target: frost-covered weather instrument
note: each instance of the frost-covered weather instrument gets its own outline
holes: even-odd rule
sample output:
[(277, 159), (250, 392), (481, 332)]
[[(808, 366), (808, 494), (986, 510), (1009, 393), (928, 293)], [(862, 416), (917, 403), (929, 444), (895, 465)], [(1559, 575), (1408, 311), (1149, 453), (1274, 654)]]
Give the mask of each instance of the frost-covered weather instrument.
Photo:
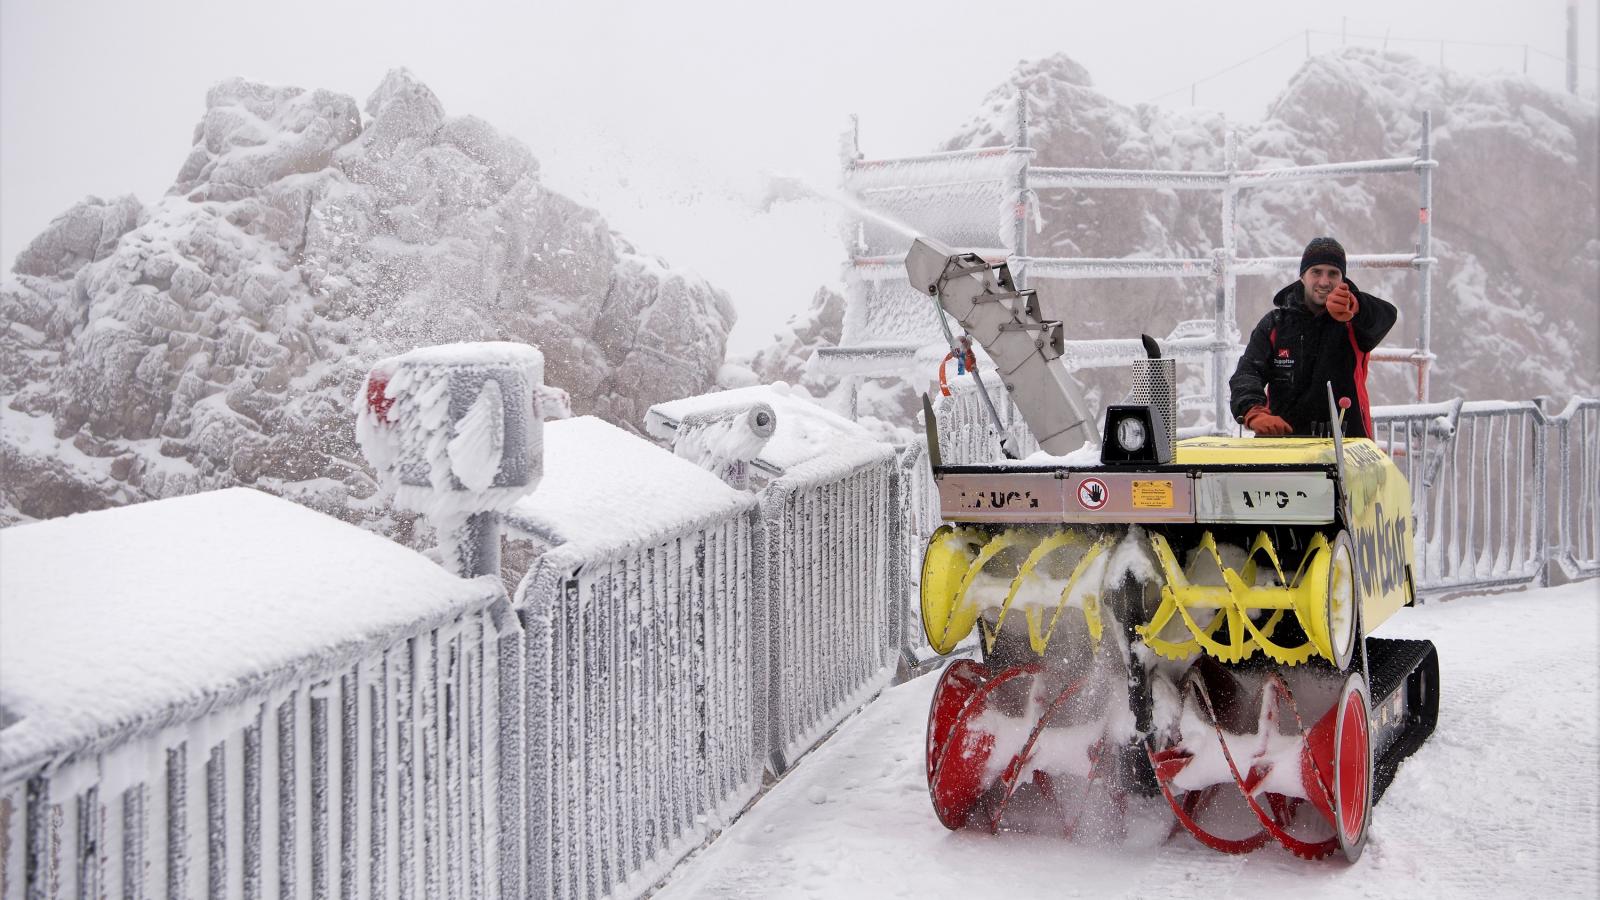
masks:
[[(1175, 367), (1149, 339), (1128, 403), (1108, 406), (1098, 461), (934, 466), (943, 520), (926, 547), (921, 582), (922, 621), (931, 647), (943, 655), (975, 644), (975, 656), (950, 663), (935, 691), (927, 734), (927, 772), (933, 807), (945, 826), (1129, 836), (1150, 820), (1226, 853), (1248, 852), (1275, 841), (1301, 857), (1360, 856), (1372, 809), (1402, 761), (1431, 733), (1438, 715), (1437, 658), (1431, 642), (1370, 637), (1396, 610), (1413, 602), (1411, 491), (1391, 459), (1367, 439), (1215, 437), (1175, 440)], [(959, 282), (959, 300), (939, 299), (984, 347), (1039, 442), (1073, 431), (1075, 390), (1044, 351), (1060, 327), (1037, 330), (1037, 304), (976, 258), (919, 239), (907, 259), (913, 285), (937, 293)]]

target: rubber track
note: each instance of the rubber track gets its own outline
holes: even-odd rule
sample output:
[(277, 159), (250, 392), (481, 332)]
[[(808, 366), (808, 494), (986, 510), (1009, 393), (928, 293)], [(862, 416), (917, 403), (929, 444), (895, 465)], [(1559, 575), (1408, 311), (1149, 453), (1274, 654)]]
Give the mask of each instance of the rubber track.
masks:
[(1420, 709), (1407, 709), (1407, 726), (1375, 762), (1373, 776), (1373, 804), (1376, 805), (1394, 778), (1402, 761), (1417, 751), (1435, 729), (1437, 722), (1438, 667), (1435, 647), (1430, 641), (1422, 640), (1367, 638), (1369, 684), (1375, 710), (1397, 690), (1404, 690), (1410, 675), (1426, 665), (1431, 678), (1427, 687), (1435, 699), (1432, 703), (1424, 702)]

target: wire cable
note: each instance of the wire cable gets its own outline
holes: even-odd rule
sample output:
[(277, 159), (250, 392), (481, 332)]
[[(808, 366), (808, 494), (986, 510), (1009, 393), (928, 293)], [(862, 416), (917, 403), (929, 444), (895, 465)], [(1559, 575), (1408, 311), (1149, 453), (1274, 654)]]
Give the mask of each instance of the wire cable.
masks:
[(1301, 30), (1294, 33), (1252, 56), (1233, 64), (1210, 75), (1195, 80), (1186, 85), (1153, 97), (1143, 102), (1151, 103), (1214, 79), (1256, 60), (1303, 36), (1305, 32)]
[[(1147, 105), (1197, 87), (1268, 55), (1294, 40), (1310, 35), (1337, 37), (1344, 39), (1375, 40), (1434, 45), (1516, 49), (1566, 63), (1565, 57), (1525, 44), (1426, 38), (1334, 32), (1316, 29), (1303, 29), (1292, 34), (1249, 57), (1203, 77), (1195, 79), (1184, 85), (1142, 101)], [(1577, 68), (1587, 71), (1600, 72), (1600, 65), (1577, 64)]]
[[(1515, 43), (1424, 38), (1340, 32), (1312, 29), (1308, 33), (1321, 36), (1349, 38), (1390, 42), (1417, 43), (1431, 45), (1460, 46), (1520, 50), (1565, 63), (1566, 57), (1527, 44)], [(1600, 71), (1600, 66), (1579, 63), (1577, 67), (1589, 71)]]

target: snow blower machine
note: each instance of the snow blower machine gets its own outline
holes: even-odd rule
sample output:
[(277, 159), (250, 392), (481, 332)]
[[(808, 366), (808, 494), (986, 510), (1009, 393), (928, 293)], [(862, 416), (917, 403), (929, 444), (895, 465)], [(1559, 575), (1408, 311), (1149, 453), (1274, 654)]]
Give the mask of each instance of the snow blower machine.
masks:
[[(936, 816), (949, 828), (1044, 832), (1132, 842), (1187, 833), (1214, 850), (1243, 854), (1275, 841), (1301, 857), (1360, 857), (1372, 810), (1403, 760), (1431, 734), (1438, 715), (1438, 660), (1431, 642), (1369, 636), (1401, 607), (1414, 602), (1410, 487), (1388, 456), (1370, 440), (1329, 437), (1175, 439), (1175, 363), (1148, 337), (1128, 403), (1107, 407), (1098, 457), (1081, 461), (1091, 426), (1079, 388), (1064, 366), (1061, 322), (1043, 321), (1033, 291), (1016, 291), (1007, 267), (919, 238), (906, 258), (910, 280), (981, 345), (1043, 451), (1037, 464), (1012, 459), (983, 465), (942, 465), (931, 405), (925, 403), (930, 451), (943, 522), (928, 542), (922, 567), (921, 610), (927, 640), (940, 655), (968, 651), (945, 668), (933, 697), (927, 733), (927, 777)], [(1330, 422), (1341, 419), (1330, 389)], [(946, 329), (954, 353), (966, 345)]]

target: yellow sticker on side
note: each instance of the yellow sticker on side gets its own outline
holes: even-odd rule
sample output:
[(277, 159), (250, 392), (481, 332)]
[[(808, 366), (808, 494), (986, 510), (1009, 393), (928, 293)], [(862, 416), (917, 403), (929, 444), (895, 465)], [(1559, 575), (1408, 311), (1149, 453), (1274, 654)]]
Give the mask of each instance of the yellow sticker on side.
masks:
[(1172, 509), (1174, 505), (1174, 493), (1173, 482), (1169, 480), (1133, 480), (1132, 485), (1132, 506), (1137, 509)]

